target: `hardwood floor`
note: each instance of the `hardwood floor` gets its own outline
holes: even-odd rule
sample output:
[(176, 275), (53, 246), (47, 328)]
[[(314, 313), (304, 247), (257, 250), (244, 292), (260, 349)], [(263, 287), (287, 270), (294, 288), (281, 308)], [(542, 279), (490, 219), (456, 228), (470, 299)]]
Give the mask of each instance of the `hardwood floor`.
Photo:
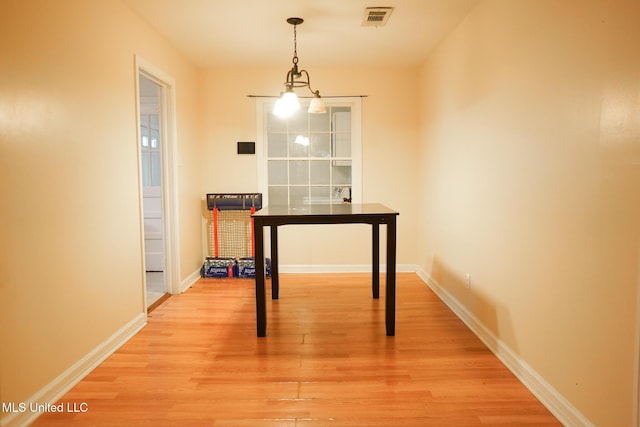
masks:
[(414, 273), (399, 273), (398, 277), (396, 337), (385, 337), (383, 291), (380, 300), (372, 300), (369, 274), (311, 275), (281, 275), (280, 300), (267, 302), (267, 338), (256, 338), (254, 280), (239, 279), (202, 279), (185, 293), (169, 298), (150, 314), (149, 325), (64, 396), (60, 403), (88, 410), (83, 413), (45, 413), (33, 426), (207, 426), (224, 427), (429, 426), (521, 425), (552, 426), (561, 425), (434, 294)]

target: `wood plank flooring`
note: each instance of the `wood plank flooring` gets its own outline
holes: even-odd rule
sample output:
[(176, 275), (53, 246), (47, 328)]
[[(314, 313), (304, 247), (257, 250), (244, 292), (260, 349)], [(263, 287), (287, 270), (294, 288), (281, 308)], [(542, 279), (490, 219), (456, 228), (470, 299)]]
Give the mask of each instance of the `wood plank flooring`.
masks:
[(202, 279), (186, 292), (168, 299), (151, 313), (146, 327), (63, 397), (61, 404), (87, 408), (87, 413), (45, 413), (33, 426), (176, 426), (252, 427), (403, 426), (556, 426), (561, 425), (434, 294), (414, 273), (402, 273), (398, 275), (396, 337), (385, 337), (383, 290), (379, 301), (371, 298), (370, 274), (281, 275), (280, 300), (272, 301), (268, 292), (266, 338), (256, 338), (254, 280), (239, 279)]

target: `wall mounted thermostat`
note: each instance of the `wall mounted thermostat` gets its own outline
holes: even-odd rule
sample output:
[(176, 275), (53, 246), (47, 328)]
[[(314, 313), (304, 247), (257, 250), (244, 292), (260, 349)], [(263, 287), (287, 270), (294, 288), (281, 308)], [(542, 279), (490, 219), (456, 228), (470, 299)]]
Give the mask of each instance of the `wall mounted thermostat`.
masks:
[(255, 142), (237, 142), (237, 154), (255, 154)]

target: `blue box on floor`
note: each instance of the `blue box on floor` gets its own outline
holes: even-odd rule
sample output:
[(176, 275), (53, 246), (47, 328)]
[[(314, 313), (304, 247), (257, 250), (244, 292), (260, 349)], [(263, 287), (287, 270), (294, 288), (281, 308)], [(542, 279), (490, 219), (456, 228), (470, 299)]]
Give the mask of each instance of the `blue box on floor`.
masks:
[(202, 267), (201, 276), (207, 278), (227, 278), (238, 277), (238, 267), (237, 260), (234, 258), (207, 257)]
[[(255, 257), (246, 257), (238, 259), (238, 277), (243, 278), (255, 278), (256, 273), (255, 264)], [(266, 258), (265, 263), (266, 277), (271, 277), (271, 262), (270, 258)]]

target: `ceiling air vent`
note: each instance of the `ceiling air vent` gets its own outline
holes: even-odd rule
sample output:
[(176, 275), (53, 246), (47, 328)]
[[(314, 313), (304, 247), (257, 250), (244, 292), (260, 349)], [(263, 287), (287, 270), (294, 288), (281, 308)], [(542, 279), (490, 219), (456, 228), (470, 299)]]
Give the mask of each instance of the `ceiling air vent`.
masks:
[(394, 8), (392, 7), (367, 7), (364, 11), (362, 26), (383, 26), (387, 23), (388, 19)]

